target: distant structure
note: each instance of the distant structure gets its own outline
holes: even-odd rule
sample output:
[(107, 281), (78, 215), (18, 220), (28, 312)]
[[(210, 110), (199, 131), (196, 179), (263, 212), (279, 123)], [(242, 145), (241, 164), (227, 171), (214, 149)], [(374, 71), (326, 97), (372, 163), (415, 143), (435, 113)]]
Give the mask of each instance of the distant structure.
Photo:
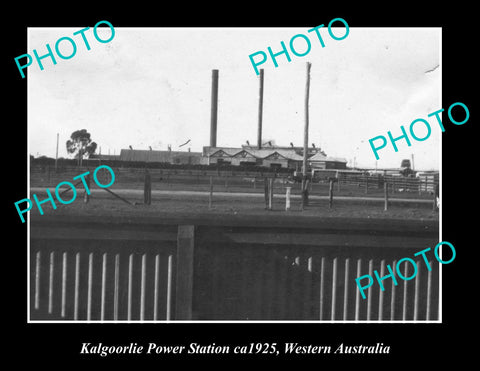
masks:
[(201, 152), (179, 151), (173, 151), (169, 150), (165, 151), (153, 150), (138, 150), (122, 149), (117, 159), (124, 162), (146, 162), (144, 163), (154, 162), (176, 164), (201, 164)]
[[(303, 147), (297, 147), (293, 146), (287, 147), (279, 146), (263, 147), (259, 150), (257, 146), (243, 145), (241, 148), (235, 147), (204, 147), (202, 154), (202, 164), (227, 164), (241, 166), (261, 166), (273, 168), (290, 168), (298, 170), (301, 168), (303, 157)], [(346, 169), (347, 160), (340, 158), (334, 158), (326, 156), (324, 152), (315, 147), (309, 147), (307, 155), (308, 157), (308, 164), (310, 168), (325, 169)]]
[[(259, 102), (258, 119), (257, 146), (252, 146), (248, 140), (246, 145), (239, 147), (225, 147), (217, 146), (218, 108), (218, 86), (219, 74), (218, 70), (212, 70), (212, 86), (210, 138), (210, 146), (203, 147), (201, 164), (226, 164), (242, 166), (261, 166), (275, 168), (292, 168), (298, 171), (302, 166), (304, 147), (296, 147), (291, 142), (289, 147), (276, 146), (271, 141), (263, 142), (262, 131), (263, 109), (263, 71), (261, 68), (259, 79)], [(340, 158), (331, 158), (318, 148), (314, 146), (308, 148), (307, 159), (307, 164), (310, 168), (329, 169), (346, 169), (347, 160)]]
[[(117, 160), (124, 162), (151, 162), (177, 164), (199, 164), (204, 165), (219, 164), (226, 164), (236, 166), (259, 166), (273, 168), (287, 168), (301, 170), (303, 163), (304, 147), (295, 146), (291, 141), (290, 146), (277, 146), (273, 140), (263, 139), (262, 134), (263, 100), (263, 70), (260, 70), (259, 100), (257, 146), (251, 145), (247, 139), (246, 144), (239, 147), (227, 147), (217, 146), (218, 110), (218, 97), (219, 71), (215, 69), (212, 72), (211, 99), (210, 137), (210, 145), (203, 147), (202, 152), (180, 151), (172, 151), (170, 143), (167, 151), (147, 150), (135, 150), (130, 144), (129, 149), (122, 149), (119, 156), (110, 156)], [(313, 144), (307, 150), (307, 166), (311, 169), (346, 169), (347, 161), (343, 158), (335, 158), (327, 156), (321, 149)], [(91, 158), (107, 159), (104, 155), (98, 155)], [(190, 140), (180, 146), (189, 144)]]

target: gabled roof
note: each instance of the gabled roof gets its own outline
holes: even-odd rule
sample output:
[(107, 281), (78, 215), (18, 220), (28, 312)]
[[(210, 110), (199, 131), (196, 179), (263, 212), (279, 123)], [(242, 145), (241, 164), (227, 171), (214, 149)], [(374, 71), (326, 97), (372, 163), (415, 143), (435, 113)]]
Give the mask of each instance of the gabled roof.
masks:
[(232, 157), (236, 154), (240, 152), (238, 148), (217, 148), (217, 150), (208, 154), (209, 156), (224, 157)]
[(301, 161), (303, 160), (303, 156), (298, 155), (295, 151), (291, 150), (281, 149), (277, 149), (275, 150), (270, 150), (270, 153), (266, 156), (263, 158), (267, 159), (273, 156), (277, 155), (283, 158), (288, 160)]
[(290, 160), (300, 161), (304, 158), (297, 154), (294, 149), (282, 149), (268, 148), (256, 149), (250, 148), (248, 149), (220, 147), (204, 147), (204, 156), (213, 156), (218, 157), (222, 156), (237, 157), (244, 155), (250, 156), (258, 159), (265, 159), (272, 156), (276, 154), (281, 157), (285, 159)]
[(245, 150), (240, 150), (240, 151), (236, 153), (231, 157), (241, 157), (245, 158), (246, 157), (257, 158), (257, 156), (256, 156), (249, 151)]

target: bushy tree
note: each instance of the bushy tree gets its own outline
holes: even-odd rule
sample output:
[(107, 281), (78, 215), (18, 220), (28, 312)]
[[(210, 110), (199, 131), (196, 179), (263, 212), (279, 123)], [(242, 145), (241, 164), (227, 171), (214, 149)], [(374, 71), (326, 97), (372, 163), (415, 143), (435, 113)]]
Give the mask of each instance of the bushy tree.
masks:
[(91, 140), (91, 135), (86, 129), (82, 129), (73, 132), (69, 140), (67, 140), (66, 145), (67, 152), (73, 156), (73, 157), (78, 159), (78, 163), (81, 167), (84, 156), (88, 157), (96, 151), (97, 144)]

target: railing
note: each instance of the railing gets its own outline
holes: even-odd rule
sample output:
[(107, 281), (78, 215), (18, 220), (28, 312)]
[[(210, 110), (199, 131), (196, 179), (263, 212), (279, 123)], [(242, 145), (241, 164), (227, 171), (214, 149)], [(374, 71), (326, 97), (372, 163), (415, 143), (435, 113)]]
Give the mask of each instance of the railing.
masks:
[(393, 193), (398, 192), (417, 192), (420, 194), (424, 192), (434, 193), (435, 188), (439, 183), (439, 173), (421, 174), (418, 177), (377, 174), (371, 175), (364, 173), (338, 170), (318, 170), (317, 168), (315, 177), (319, 182), (326, 181), (331, 178), (335, 178), (337, 186), (337, 188), (346, 187), (355, 187), (362, 188), (365, 193), (373, 193), (384, 188), (386, 182), (389, 188), (389, 192)]
[(170, 228), (162, 231), (139, 233), (134, 231), (110, 229), (102, 229), (102, 235), (98, 232), (93, 231), (93, 239), (89, 237), (90, 231), (80, 229), (58, 228), (46, 228), (48, 236), (42, 233), (45, 238), (35, 238), (36, 231), (33, 226), (30, 256), (30, 296), (32, 319), (36, 319), (111, 320), (168, 320), (172, 318), (172, 310), (175, 304), (175, 294), (172, 290), (175, 286), (176, 256), (175, 231)]
[[(365, 291), (367, 298), (362, 300), (354, 279), (377, 270), (381, 276), (385, 275), (387, 263), (394, 269), (396, 261), (437, 243), (438, 226), (431, 222), (399, 222), (393, 225), (387, 221), (342, 220), (328, 219), (300, 224), (292, 219), (282, 223), (252, 223), (248, 220), (223, 221), (222, 225), (214, 225), (205, 221), (184, 225), (174, 220), (167, 222), (89, 219), (83, 218), (62, 219), (44, 216), (31, 222), (30, 270), (30, 320), (311, 320), (346, 321), (377, 320), (438, 320), (439, 294), (438, 264), (431, 263), (432, 271), (427, 270), (423, 258), (417, 259), (417, 276), (409, 281), (385, 279), (383, 292), (377, 283)], [(409, 272), (402, 271), (403, 276), (410, 276)]]

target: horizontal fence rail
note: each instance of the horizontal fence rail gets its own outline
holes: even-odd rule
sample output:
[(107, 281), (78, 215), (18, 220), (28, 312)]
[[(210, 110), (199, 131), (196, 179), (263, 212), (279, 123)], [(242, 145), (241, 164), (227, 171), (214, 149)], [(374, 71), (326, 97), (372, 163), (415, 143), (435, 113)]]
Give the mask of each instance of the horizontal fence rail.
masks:
[[(247, 187), (254, 187), (263, 182), (265, 178), (275, 177), (277, 183), (290, 185), (300, 182), (300, 176), (294, 177), (292, 171), (278, 172), (273, 169), (256, 170), (252, 169), (224, 169), (220, 168), (204, 169), (149, 168), (152, 184), (178, 184), (200, 186), (207, 186), (210, 182), (210, 177), (213, 177), (215, 185)], [(408, 176), (385, 175), (379, 174), (370, 175), (366, 173), (337, 170), (316, 170), (310, 185), (326, 183), (331, 179), (335, 179), (337, 189), (353, 187), (362, 189), (366, 193), (374, 193), (379, 190), (383, 190), (387, 183), (389, 190), (392, 193), (400, 192), (433, 193), (439, 182), (439, 173), (420, 175), (416, 177)], [(35, 186), (55, 185), (66, 179), (74, 177), (86, 171), (93, 171), (96, 167), (79, 167), (71, 166), (54, 169), (51, 165), (45, 166), (34, 166), (30, 168), (31, 183)], [(144, 183), (145, 168), (129, 168), (113, 167), (115, 178), (114, 188), (119, 184), (132, 186), (136, 184), (140, 186)], [(108, 171), (103, 170), (98, 173), (100, 179), (104, 174), (109, 175)]]
[[(74, 219), (62, 220), (46, 217), (32, 220), (30, 250), (30, 320), (113, 320), (140, 321), (155, 320), (300, 320), (323, 321), (414, 321), (437, 320), (439, 313), (439, 267), (436, 261), (430, 262), (432, 270), (427, 270), (424, 258), (416, 259), (417, 271), (415, 278), (407, 281), (400, 279), (396, 272), (397, 286), (390, 277), (383, 281), (384, 291), (376, 281), (365, 291), (366, 299), (362, 299), (354, 278), (377, 271), (382, 278), (388, 273), (387, 265), (395, 269), (397, 261), (405, 257), (414, 258), (414, 253), (437, 244), (438, 225), (428, 222), (402, 222), (395, 225), (384, 221), (372, 228), (371, 221), (328, 221), (303, 225), (254, 225), (249, 221), (213, 225), (206, 222), (185, 225), (177, 222), (96, 222)], [(403, 277), (412, 276), (407, 264), (399, 265)]]

